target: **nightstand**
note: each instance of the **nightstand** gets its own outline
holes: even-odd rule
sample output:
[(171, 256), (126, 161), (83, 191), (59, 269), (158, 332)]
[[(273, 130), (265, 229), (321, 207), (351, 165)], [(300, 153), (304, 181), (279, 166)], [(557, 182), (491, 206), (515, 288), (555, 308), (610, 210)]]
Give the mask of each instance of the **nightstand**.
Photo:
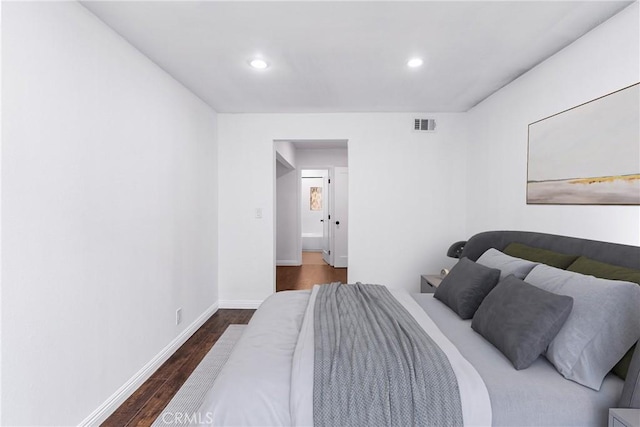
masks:
[(609, 408), (609, 416), (608, 427), (640, 427), (640, 409), (620, 408)]
[(436, 289), (440, 284), (442, 280), (441, 275), (421, 275), (421, 293), (434, 293)]

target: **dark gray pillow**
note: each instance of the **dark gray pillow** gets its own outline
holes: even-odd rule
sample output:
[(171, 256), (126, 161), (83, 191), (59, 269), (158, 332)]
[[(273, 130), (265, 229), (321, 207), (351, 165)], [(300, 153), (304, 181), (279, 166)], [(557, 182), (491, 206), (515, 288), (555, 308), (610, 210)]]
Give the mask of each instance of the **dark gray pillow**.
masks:
[(466, 258), (462, 258), (451, 270), (449, 274), (444, 278), (434, 293), (434, 297), (440, 300), (459, 315), (463, 319), (471, 319), (485, 297), (493, 288), (497, 284), (500, 274), (500, 270), (487, 267), (476, 263)]
[(478, 309), (473, 319), (471, 327), (501, 351), (512, 363), (517, 370), (524, 369), (528, 367), (535, 361), (557, 334), (569, 316), (573, 305), (573, 298), (545, 291), (527, 283), (511, 275), (499, 282), (496, 286), (487, 296)]

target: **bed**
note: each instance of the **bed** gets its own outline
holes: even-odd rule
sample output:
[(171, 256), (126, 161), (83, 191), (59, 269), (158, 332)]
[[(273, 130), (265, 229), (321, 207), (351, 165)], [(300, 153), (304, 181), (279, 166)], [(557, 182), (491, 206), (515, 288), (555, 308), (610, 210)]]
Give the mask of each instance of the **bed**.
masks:
[[(434, 294), (412, 294), (363, 284), (318, 286), (311, 291), (290, 291), (273, 294), (257, 310), (199, 410), (200, 424), (221, 425), (493, 425), (500, 426), (527, 425), (606, 426), (609, 407), (638, 407), (640, 356), (631, 347), (640, 337), (640, 286), (632, 282), (640, 271), (640, 248), (631, 246), (539, 233), (515, 231), (490, 231), (469, 238), (459, 262)], [(590, 349), (574, 355), (576, 329), (582, 335), (584, 323), (599, 322), (592, 335), (581, 337)], [(514, 318), (514, 300), (527, 300)], [(513, 333), (528, 327), (520, 341), (514, 344)], [(479, 298), (477, 294), (488, 282), (480, 276), (495, 280)], [(609, 372), (614, 363), (624, 367), (624, 374)], [(389, 344), (394, 331), (399, 330), (399, 343)], [(363, 329), (365, 337), (352, 336), (352, 329)], [(417, 334), (416, 342), (403, 341), (410, 334)], [(393, 317), (377, 307), (388, 306)], [(364, 317), (356, 317), (361, 304)], [(469, 300), (476, 307), (468, 313)], [(389, 365), (381, 368), (376, 358)], [(346, 320), (334, 324), (342, 314)]]

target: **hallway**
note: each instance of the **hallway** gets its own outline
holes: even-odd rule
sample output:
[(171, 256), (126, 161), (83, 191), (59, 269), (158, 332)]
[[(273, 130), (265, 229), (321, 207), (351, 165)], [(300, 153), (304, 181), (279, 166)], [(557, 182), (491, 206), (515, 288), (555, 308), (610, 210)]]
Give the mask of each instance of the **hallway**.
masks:
[(334, 268), (325, 263), (320, 252), (303, 252), (302, 261), (303, 266), (276, 266), (276, 291), (310, 289), (316, 284), (324, 284), (334, 282), (339, 282), (346, 283), (347, 279), (347, 268)]

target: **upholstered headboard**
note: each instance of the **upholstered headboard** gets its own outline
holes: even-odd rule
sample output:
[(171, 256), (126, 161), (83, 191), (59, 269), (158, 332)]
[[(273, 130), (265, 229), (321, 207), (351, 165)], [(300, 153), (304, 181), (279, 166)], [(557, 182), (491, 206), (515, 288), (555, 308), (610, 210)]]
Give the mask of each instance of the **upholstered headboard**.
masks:
[[(494, 248), (502, 251), (508, 245), (513, 242), (521, 243), (529, 246), (546, 249), (566, 254), (584, 256), (602, 262), (634, 269), (640, 270), (640, 247), (542, 233), (518, 231), (491, 231), (479, 233), (471, 237), (464, 247), (461, 257), (467, 257), (475, 262), (488, 248)], [(640, 358), (640, 341), (636, 347), (627, 376), (619, 404), (620, 407), (640, 408)]]
[(478, 259), (487, 249), (492, 248), (503, 250), (509, 243), (516, 242), (531, 246), (550, 250), (571, 255), (581, 255), (599, 261), (611, 264), (640, 270), (640, 247), (612, 243), (543, 233), (519, 231), (490, 231), (477, 234), (470, 238), (463, 250), (462, 257), (466, 257), (474, 261)]

